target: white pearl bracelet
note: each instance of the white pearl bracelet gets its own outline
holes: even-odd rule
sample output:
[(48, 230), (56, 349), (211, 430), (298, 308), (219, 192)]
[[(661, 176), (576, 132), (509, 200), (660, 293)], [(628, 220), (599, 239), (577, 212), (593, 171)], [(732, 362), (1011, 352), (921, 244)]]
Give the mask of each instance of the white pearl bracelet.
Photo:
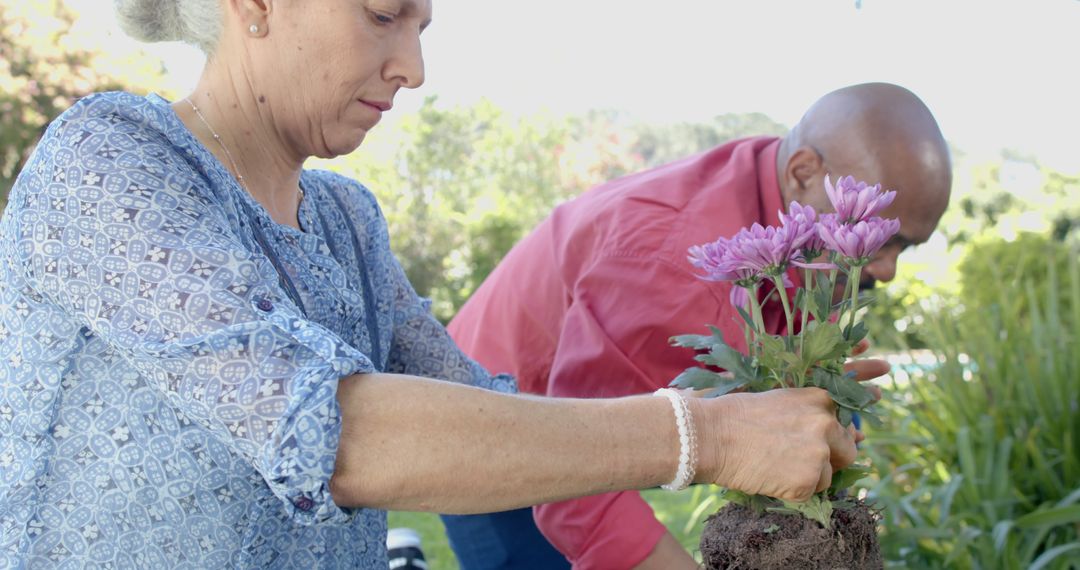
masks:
[(693, 480), (696, 468), (696, 434), (689, 407), (684, 396), (677, 391), (669, 388), (660, 388), (653, 395), (664, 395), (671, 403), (674, 411), (679, 438), (680, 446), (679, 461), (674, 480), (668, 484), (662, 485), (662, 488), (671, 491), (679, 491), (688, 487)]

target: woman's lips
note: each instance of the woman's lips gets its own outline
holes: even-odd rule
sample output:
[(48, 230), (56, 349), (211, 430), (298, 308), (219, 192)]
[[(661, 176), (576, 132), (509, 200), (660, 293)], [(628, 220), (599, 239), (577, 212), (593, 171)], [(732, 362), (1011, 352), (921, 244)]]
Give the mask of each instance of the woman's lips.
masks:
[(386, 112), (392, 108), (392, 103), (388, 102), (366, 100), (360, 99), (359, 101), (364, 104), (369, 106), (381, 112)]

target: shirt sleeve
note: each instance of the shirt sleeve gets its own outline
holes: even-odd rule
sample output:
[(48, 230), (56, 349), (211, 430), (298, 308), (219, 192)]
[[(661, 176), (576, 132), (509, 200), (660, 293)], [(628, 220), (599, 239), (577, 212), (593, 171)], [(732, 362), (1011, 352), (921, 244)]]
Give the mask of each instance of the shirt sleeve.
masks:
[[(707, 324), (719, 324), (730, 316), (726, 301), (726, 290), (714, 283), (701, 282), (687, 269), (645, 257), (626, 256), (602, 259), (573, 285), (572, 302), (565, 317), (548, 386), (548, 395), (562, 397), (612, 397), (649, 393), (668, 384), (678, 373), (695, 364), (692, 351), (669, 346), (668, 337), (678, 334), (705, 333)], [(576, 569), (630, 568), (643, 561), (667, 530), (637, 492), (619, 492), (534, 507), (534, 515), (543, 534), (572, 561)], [(673, 458), (679, 451), (673, 447)]]
[(431, 314), (429, 301), (418, 296), (395, 258), (393, 275), (396, 283), (396, 293), (394, 301), (394, 333), (387, 366), (389, 372), (432, 378), (470, 385), (506, 393), (518, 393), (517, 382), (513, 376), (505, 374), (492, 375), (481, 365), (464, 354), (452, 339), (444, 326)]
[(340, 431), (340, 412), (335, 394), (340, 377), (374, 370), (368, 358), (319, 325), (304, 318), (280, 288), (278, 274), (267, 257), (246, 247), (231, 228), (207, 183), (175, 148), (158, 134), (112, 115), (103, 117), (82, 117), (54, 124), (24, 175), (32, 176), (10, 206), (16, 219), (17, 257), (33, 293), (60, 308), (72, 321), (102, 340), (147, 379), (177, 411), (208, 430), (259, 471), (288, 514), (300, 523), (343, 522), (356, 513), (336, 507), (329, 492)]

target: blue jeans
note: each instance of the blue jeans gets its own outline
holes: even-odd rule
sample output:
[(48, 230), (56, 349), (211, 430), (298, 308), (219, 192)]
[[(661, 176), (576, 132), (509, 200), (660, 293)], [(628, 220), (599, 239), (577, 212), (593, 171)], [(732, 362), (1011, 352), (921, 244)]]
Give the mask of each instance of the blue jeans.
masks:
[(451, 546), (459, 561), (461, 570), (568, 570), (571, 566), (564, 556), (554, 548), (540, 532), (533, 519), (531, 507), (517, 510), (475, 515), (441, 515)]

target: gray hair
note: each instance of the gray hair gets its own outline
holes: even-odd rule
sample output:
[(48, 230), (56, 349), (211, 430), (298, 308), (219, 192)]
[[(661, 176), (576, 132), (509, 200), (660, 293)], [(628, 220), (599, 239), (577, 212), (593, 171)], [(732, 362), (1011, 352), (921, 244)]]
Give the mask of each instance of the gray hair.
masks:
[(218, 41), (222, 27), (222, 16), (220, 0), (114, 0), (115, 11), (121, 28), (130, 36), (143, 42), (180, 41), (197, 46), (208, 55), (212, 53)]

